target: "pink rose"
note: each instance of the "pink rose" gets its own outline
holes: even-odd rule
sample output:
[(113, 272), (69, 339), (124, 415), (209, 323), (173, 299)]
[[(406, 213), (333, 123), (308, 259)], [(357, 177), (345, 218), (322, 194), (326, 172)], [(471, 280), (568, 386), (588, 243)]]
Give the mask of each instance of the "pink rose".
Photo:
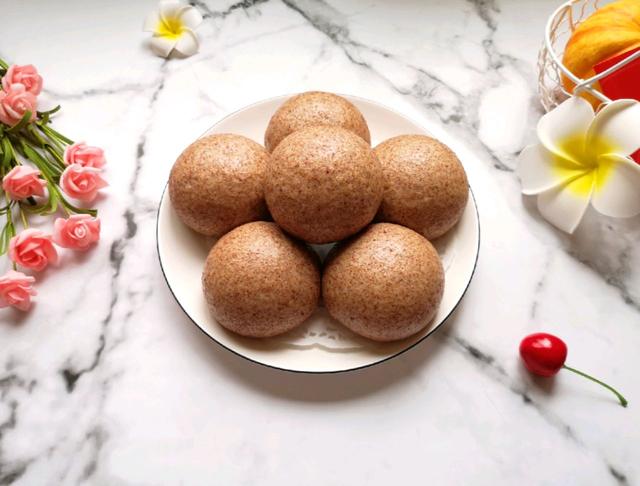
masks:
[(6, 174), (2, 181), (2, 188), (8, 194), (11, 199), (16, 200), (24, 199), (31, 196), (44, 196), (44, 189), (47, 185), (46, 181), (38, 177), (41, 171), (28, 166), (16, 166), (10, 172)]
[(0, 90), (0, 122), (10, 126), (16, 125), (22, 118), (27, 111), (31, 112), (30, 121), (36, 118), (37, 100), (35, 95), (27, 91), (24, 85), (20, 84), (13, 84), (9, 91)]
[(106, 162), (104, 155), (104, 151), (100, 148), (86, 145), (84, 142), (78, 142), (65, 148), (64, 153), (64, 160), (67, 165), (78, 164), (84, 167), (102, 168)]
[(30, 228), (24, 230), (19, 234), (11, 239), (9, 246), (9, 257), (16, 263), (24, 267), (39, 271), (44, 269), (50, 263), (54, 264), (57, 263), (58, 257), (57, 251), (53, 245), (51, 236), (46, 234), (40, 230)]
[(39, 95), (42, 89), (43, 81), (36, 68), (32, 65), (19, 66), (14, 64), (9, 67), (2, 79), (2, 88), (7, 92), (11, 91), (12, 87), (17, 84), (20, 84), (24, 86), (26, 91), (36, 96)]
[(98, 191), (108, 185), (100, 175), (100, 170), (92, 167), (84, 167), (76, 163), (68, 166), (61, 175), (60, 184), (65, 193), (71, 197), (86, 202), (91, 202), (96, 198)]
[(23, 311), (27, 311), (31, 305), (31, 297), (38, 294), (32, 287), (33, 282), (35, 282), (35, 278), (13, 270), (9, 270), (6, 274), (0, 277), (0, 308), (11, 306)]
[(55, 220), (54, 226), (53, 241), (58, 245), (62, 247), (77, 250), (85, 250), (92, 244), (98, 241), (100, 237), (100, 220), (85, 214), (77, 214), (71, 216), (67, 219), (59, 218)]

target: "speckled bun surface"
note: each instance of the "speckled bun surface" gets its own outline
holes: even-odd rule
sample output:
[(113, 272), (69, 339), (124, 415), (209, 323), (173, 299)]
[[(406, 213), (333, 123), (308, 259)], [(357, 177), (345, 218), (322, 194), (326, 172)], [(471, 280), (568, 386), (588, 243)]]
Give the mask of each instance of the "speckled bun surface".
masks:
[(243, 136), (231, 134), (217, 134), (203, 137), (197, 140), (185, 149), (175, 162), (169, 178), (169, 194), (173, 208), (184, 224), (199, 233), (217, 237), (242, 224), (265, 218), (267, 214), (263, 187), (265, 170), (270, 156), (261, 145)]
[(316, 309), (320, 296), (320, 272), (318, 258), (307, 246), (285, 234), (276, 224), (267, 222), (253, 222), (241, 226), (224, 235), (212, 248), (207, 258), (202, 277), (203, 289), (208, 306), (217, 322), (227, 329), (247, 337), (269, 337), (289, 331), (304, 322)]
[(267, 171), (265, 185), (265, 197), (272, 217), (283, 229), (297, 237), (311, 243), (327, 243), (343, 239), (355, 233), (372, 221), (377, 211), (382, 197), (383, 185), (380, 165), (373, 151), (366, 142), (348, 130), (337, 127), (310, 127), (295, 132), (282, 141), (273, 153)]
[(265, 146), (269, 152), (273, 151), (282, 140), (295, 131), (312, 126), (337, 126), (350, 130), (370, 144), (370, 133), (366, 122), (362, 114), (351, 102), (340, 96), (330, 93), (314, 91), (302, 93), (290, 98), (281, 105), (272, 117), (265, 132)]
[(441, 142), (423, 135), (402, 135), (387, 140), (378, 145), (375, 150), (383, 169), (385, 189), (378, 216), (379, 220), (404, 225), (416, 231), (431, 240), (443, 235), (453, 227), (461, 217), (468, 200), (468, 181), (463, 167), (454, 152)]
[(324, 267), (322, 289), (325, 307), (333, 317), (359, 335), (378, 341), (391, 341), (406, 338), (425, 328), (435, 315), (444, 292), (444, 272), (440, 258), (430, 242), (412, 230), (396, 224), (381, 223), (371, 225), (358, 235), (337, 245), (330, 253)]

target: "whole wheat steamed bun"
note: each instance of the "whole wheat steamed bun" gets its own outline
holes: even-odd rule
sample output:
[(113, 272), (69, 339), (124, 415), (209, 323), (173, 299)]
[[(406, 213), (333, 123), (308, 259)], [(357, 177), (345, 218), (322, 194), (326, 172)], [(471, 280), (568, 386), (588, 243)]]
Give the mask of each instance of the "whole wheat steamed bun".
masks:
[(370, 144), (370, 133), (366, 122), (362, 114), (351, 102), (340, 96), (330, 93), (316, 91), (303, 93), (290, 98), (282, 104), (271, 118), (265, 133), (265, 146), (269, 152), (273, 151), (280, 142), (291, 133), (306, 127), (323, 125), (328, 126), (337, 126), (350, 130)]
[(453, 151), (442, 143), (430, 137), (419, 135), (402, 135), (387, 140), (378, 145), (375, 150), (383, 169), (385, 189), (378, 216), (379, 220), (404, 225), (416, 231), (431, 240), (443, 235), (455, 225), (462, 215), (468, 199), (468, 182), (464, 168)]
[(205, 235), (218, 237), (241, 224), (265, 218), (267, 214), (263, 187), (265, 170), (270, 156), (261, 145), (243, 136), (231, 134), (216, 134), (200, 138), (185, 149), (175, 162), (169, 178), (169, 194), (172, 206), (183, 223), (195, 231)]
[(298, 130), (283, 140), (272, 154), (266, 175), (265, 194), (268, 207), (274, 220), (289, 233), (310, 243), (327, 243), (343, 239), (355, 233), (372, 221), (378, 209), (382, 195), (383, 185), (380, 165), (373, 151), (365, 141), (348, 130), (338, 127), (319, 126)]
[(441, 261), (436, 251), (429, 241), (411, 229), (396, 224), (381, 223), (370, 226), (357, 236), (336, 245), (329, 255), (323, 272), (322, 289), (325, 307), (332, 316), (355, 333), (376, 341), (391, 341), (406, 338), (424, 329), (435, 315), (442, 298), (444, 286), (444, 273)]
[(320, 274), (318, 258), (306, 245), (286, 235), (276, 224), (268, 222), (252, 222), (236, 228), (225, 235), (214, 245), (207, 257), (202, 278), (203, 289), (208, 306), (218, 323), (229, 330), (244, 336), (260, 338), (281, 334), (298, 326), (314, 312), (320, 297)]

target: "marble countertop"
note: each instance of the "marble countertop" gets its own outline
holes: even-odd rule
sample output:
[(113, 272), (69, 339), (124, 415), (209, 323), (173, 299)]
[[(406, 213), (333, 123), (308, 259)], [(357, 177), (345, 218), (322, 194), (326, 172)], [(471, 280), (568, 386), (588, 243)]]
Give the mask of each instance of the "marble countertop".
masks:
[[(38, 303), (26, 317), (4, 310), (0, 316), (0, 484), (197, 485), (343, 485), (432, 484), (623, 485), (640, 483), (640, 381), (637, 376), (640, 336), (640, 219), (615, 221), (590, 213), (573, 237), (559, 233), (541, 219), (531, 201), (522, 199), (514, 170), (516, 154), (533, 139), (533, 128), (542, 111), (536, 96), (536, 58), (546, 17), (559, 0), (318, 0), (194, 1), (207, 18), (200, 28), (201, 52), (189, 59), (165, 61), (150, 54), (140, 25), (155, 1), (3, 1), (0, 58), (37, 66), (45, 77), (45, 94), (64, 105), (56, 125), (75, 138), (105, 147), (109, 162), (107, 196), (99, 202), (104, 234), (100, 245), (81, 259), (65, 257), (61, 269), (47, 270), (40, 279)], [(285, 373), (252, 364), (211, 343), (182, 313), (163, 280), (155, 248), (156, 209), (172, 163), (183, 148), (225, 114), (266, 97), (311, 89), (349, 93), (380, 101), (416, 119), (439, 126), (477, 156), (478, 164), (467, 168), (480, 211), (483, 240), (477, 273), (461, 306), (442, 330), (409, 352), (382, 365), (345, 375), (313, 376)], [(626, 393), (631, 405), (625, 410), (607, 392), (567, 372), (549, 380), (533, 380), (520, 365), (516, 347), (525, 334), (540, 330), (556, 332), (569, 343), (569, 363), (610, 381)]]

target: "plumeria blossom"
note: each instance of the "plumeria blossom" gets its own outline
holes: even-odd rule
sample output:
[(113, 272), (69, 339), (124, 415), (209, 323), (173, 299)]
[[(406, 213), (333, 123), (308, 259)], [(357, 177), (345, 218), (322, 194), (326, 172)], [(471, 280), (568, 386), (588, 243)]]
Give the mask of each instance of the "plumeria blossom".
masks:
[(537, 128), (538, 144), (526, 147), (519, 157), (518, 174), (522, 183), (522, 192), (527, 195), (538, 195), (537, 204), (542, 215), (556, 227), (571, 234), (577, 227), (590, 203), (596, 210), (605, 215), (615, 217), (630, 217), (640, 213), (640, 166), (628, 157), (640, 147), (640, 103), (634, 100), (617, 100), (606, 105), (595, 115), (590, 103), (580, 97), (572, 97), (541, 118)]
[(203, 21), (202, 16), (196, 8), (174, 0), (160, 1), (159, 9), (148, 16), (144, 24), (144, 31), (153, 33), (150, 45), (153, 51), (159, 56), (167, 58), (174, 50), (187, 57), (196, 53), (199, 48), (199, 41), (194, 29)]

